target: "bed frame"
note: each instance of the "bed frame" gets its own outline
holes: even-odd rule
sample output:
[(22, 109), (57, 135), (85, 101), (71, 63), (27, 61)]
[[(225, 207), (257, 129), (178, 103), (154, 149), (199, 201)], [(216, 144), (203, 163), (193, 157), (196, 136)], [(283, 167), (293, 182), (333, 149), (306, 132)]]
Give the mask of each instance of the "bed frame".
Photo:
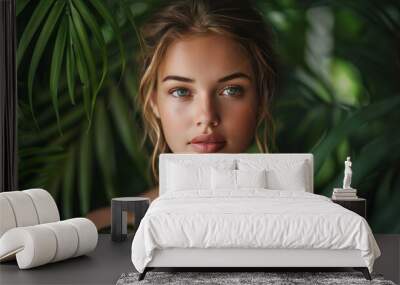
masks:
[(372, 279), (359, 250), (297, 249), (240, 249), (236, 248), (218, 249), (212, 248), (208, 249), (188, 248), (171, 248), (161, 250), (159, 249), (155, 250), (153, 259), (139, 276), (139, 280), (143, 279), (148, 271), (158, 268), (234, 268), (241, 272), (251, 268), (327, 268), (349, 267), (362, 272), (367, 281)]
[[(362, 259), (360, 250), (301, 249), (268, 249), (242, 248), (169, 248), (167, 249), (156, 249), (153, 258), (144, 270), (139, 276), (139, 280), (143, 280), (147, 272), (156, 268), (230, 268), (242, 271), (252, 268), (328, 268), (349, 267), (362, 272), (367, 281), (372, 279), (364, 260)], [(182, 159), (194, 159), (210, 161), (224, 158), (256, 158), (275, 159), (279, 158), (295, 160), (306, 160), (308, 164), (308, 172), (309, 186), (305, 191), (313, 193), (313, 158), (312, 154), (271, 154), (239, 153), (235, 154), (225, 153), (209, 153), (205, 155), (193, 154), (169, 154), (160, 154), (159, 166), (160, 180), (159, 188), (160, 195), (166, 192), (166, 170), (167, 160)]]

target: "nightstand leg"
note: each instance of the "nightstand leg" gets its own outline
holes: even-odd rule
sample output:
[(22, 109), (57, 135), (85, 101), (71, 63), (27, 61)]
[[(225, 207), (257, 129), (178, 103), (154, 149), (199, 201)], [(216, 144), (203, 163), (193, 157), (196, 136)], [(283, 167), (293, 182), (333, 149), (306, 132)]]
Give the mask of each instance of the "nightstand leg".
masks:
[(371, 276), (367, 267), (355, 267), (354, 269), (358, 271), (361, 271), (366, 279), (368, 280), (372, 280), (371, 277)]

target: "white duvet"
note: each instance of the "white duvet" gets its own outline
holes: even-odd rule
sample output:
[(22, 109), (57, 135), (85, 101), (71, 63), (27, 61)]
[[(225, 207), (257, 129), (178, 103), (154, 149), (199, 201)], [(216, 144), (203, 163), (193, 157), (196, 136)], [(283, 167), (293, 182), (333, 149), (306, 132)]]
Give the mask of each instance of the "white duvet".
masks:
[(327, 197), (306, 192), (257, 189), (240, 190), (240, 191), (210, 193), (194, 191), (184, 191), (167, 193), (159, 197), (152, 202), (136, 233), (132, 243), (131, 259), (136, 269), (141, 273), (152, 259), (154, 250), (174, 247), (185, 248), (302, 248), (332, 249), (358, 249), (370, 272), (372, 271), (374, 260), (380, 256), (380, 251), (372, 234), (370, 227), (364, 218), (334, 203)]

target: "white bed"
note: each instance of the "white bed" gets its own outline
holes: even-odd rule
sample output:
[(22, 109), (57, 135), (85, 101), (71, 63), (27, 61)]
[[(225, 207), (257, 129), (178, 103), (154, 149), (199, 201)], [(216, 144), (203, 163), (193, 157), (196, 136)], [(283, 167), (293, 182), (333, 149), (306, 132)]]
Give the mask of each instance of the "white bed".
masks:
[[(313, 158), (311, 154), (238, 154), (216, 153), (214, 154), (161, 154), (159, 163), (160, 185), (160, 196), (152, 202), (135, 235), (132, 245), (132, 261), (135, 267), (141, 273), (139, 280), (143, 279), (147, 271), (157, 267), (286, 267), (352, 267), (361, 270), (366, 278), (370, 280), (374, 260), (381, 255), (370, 228), (364, 218), (334, 203), (324, 196), (313, 194)], [(210, 173), (210, 166), (214, 172)]]

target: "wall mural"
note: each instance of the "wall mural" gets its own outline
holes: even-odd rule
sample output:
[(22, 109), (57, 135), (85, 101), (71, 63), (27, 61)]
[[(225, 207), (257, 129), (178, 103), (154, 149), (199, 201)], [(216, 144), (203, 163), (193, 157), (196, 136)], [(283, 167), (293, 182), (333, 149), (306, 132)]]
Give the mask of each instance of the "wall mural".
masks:
[[(150, 158), (153, 146), (144, 136), (140, 110), (135, 103), (138, 92), (138, 67), (141, 45), (138, 35), (140, 27), (148, 15), (163, 2), (154, 0), (125, 0), (111, 1), (101, 0), (39, 1), (17, 0), (18, 131), (19, 189), (41, 187), (49, 191), (56, 200), (64, 219), (76, 216), (93, 217), (98, 227), (107, 230), (111, 197), (147, 195), (156, 185), (151, 173)], [(276, 124), (276, 140), (273, 152), (288, 153), (314, 153), (315, 192), (330, 197), (334, 188), (342, 186), (344, 175), (344, 161), (351, 156), (353, 174), (351, 185), (357, 189), (357, 195), (367, 199), (368, 220), (374, 233), (400, 233), (400, 138), (399, 134), (400, 108), (400, 5), (395, 1), (256, 1), (266, 20), (272, 27), (276, 39), (275, 48), (279, 57), (279, 82), (271, 107), (273, 118)], [(247, 152), (258, 152), (255, 143)]]

